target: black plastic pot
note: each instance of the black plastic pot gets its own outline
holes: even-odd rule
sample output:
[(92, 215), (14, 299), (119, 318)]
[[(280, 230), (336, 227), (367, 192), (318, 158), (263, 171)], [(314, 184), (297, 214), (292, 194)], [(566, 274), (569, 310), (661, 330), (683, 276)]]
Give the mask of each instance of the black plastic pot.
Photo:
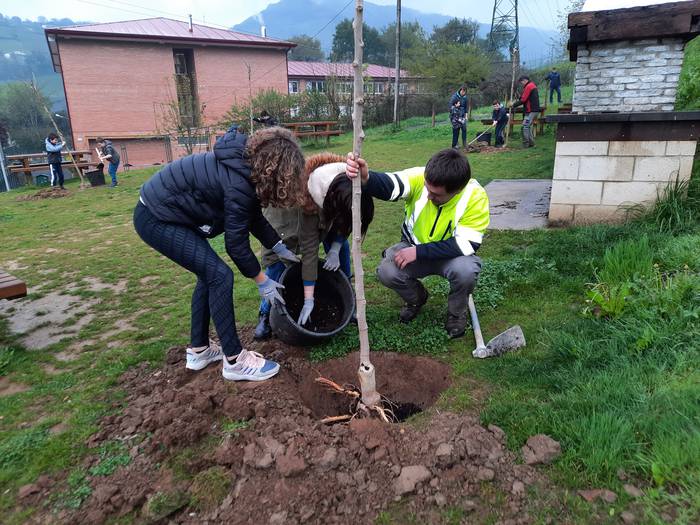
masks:
[(96, 169), (92, 170), (86, 170), (85, 175), (88, 180), (92, 186), (98, 186), (105, 185), (105, 179), (103, 170), (104, 166), (101, 162)]
[(298, 315), (303, 303), (303, 284), (301, 274), (301, 264), (292, 265), (283, 272), (279, 282), (286, 287), (282, 292), (286, 304), (284, 305), (276, 301), (271, 308), (270, 323), (275, 337), (288, 344), (298, 346), (310, 346), (322, 343), (343, 330), (349, 323), (355, 310), (355, 295), (350, 281), (342, 271), (330, 272), (322, 268), (322, 262), (319, 262), (318, 275), (315, 292), (315, 306), (309, 323), (303, 327), (297, 324)]

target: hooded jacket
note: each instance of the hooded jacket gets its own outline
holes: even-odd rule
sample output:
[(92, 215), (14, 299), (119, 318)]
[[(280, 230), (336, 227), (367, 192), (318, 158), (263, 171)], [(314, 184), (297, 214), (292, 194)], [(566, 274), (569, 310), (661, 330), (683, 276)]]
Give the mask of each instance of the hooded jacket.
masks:
[(47, 137), (45, 140), (45, 150), (47, 153), (47, 161), (49, 164), (60, 163), (62, 162), (62, 158), (61, 151), (65, 144), (62, 142), (58, 142), (55, 145), (51, 143)]
[(106, 156), (110, 155), (111, 156), (108, 160), (110, 164), (118, 165), (120, 161), (120, 156), (114, 147), (110, 140), (104, 139), (104, 145), (101, 149), (102, 155)]
[(534, 82), (528, 81), (525, 85), (519, 100), (512, 107), (517, 107), (524, 104), (525, 113), (540, 112), (541, 110), (539, 103), (539, 95), (537, 87)]
[(271, 248), (281, 239), (262, 214), (260, 203), (250, 178), (250, 167), (245, 155), (247, 136), (234, 130), (218, 139), (212, 152), (186, 156), (167, 165), (148, 180), (141, 188), (140, 199), (159, 220), (191, 227), (206, 237), (213, 237), (225, 232), (225, 245), (226, 251), (244, 276), (251, 278), (260, 273), (260, 265), (250, 246), (249, 233), (253, 234), (266, 248)]

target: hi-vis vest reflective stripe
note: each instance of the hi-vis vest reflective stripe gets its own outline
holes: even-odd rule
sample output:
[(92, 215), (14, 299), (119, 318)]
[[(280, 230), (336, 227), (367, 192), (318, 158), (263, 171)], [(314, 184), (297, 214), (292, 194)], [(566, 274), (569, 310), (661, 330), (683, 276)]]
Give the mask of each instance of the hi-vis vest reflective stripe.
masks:
[(403, 235), (415, 245), (446, 240), (453, 236), (461, 250), (466, 256), (475, 252), (471, 243), (482, 244), (483, 234), (489, 223), (489, 213), (488, 198), (485, 191), (477, 181), (472, 178), (462, 191), (445, 204), (439, 207), (428, 200), (428, 192), (424, 185), (424, 168), (413, 168), (400, 172), (388, 174), (394, 183), (394, 189), (391, 200), (406, 199)]

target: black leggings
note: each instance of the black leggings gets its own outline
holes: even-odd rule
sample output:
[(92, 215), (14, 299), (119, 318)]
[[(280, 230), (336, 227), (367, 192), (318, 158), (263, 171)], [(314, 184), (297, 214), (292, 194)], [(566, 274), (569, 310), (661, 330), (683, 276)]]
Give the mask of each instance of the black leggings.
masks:
[(209, 321), (212, 317), (224, 354), (228, 357), (236, 356), (241, 351), (242, 347), (236, 331), (233, 304), (233, 271), (213, 250), (206, 239), (189, 227), (162, 221), (155, 217), (146, 206), (139, 202), (134, 211), (134, 224), (136, 232), (148, 245), (186, 269), (197, 275), (197, 283), (192, 296), (191, 307), (191, 343), (193, 347), (207, 346), (209, 342)]

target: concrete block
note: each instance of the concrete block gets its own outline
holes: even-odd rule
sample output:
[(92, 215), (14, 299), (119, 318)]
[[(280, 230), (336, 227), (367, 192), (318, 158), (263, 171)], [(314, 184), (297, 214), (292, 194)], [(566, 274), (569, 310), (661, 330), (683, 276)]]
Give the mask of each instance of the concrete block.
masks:
[(669, 65), (667, 59), (660, 59), (653, 56), (651, 59), (643, 60), (643, 66), (650, 67), (657, 67)]
[(677, 90), (676, 88), (672, 88), (670, 89), (666, 89), (662, 90), (662, 95), (664, 96), (673, 97), (675, 100), (675, 98), (677, 94)]
[(624, 204), (631, 205), (648, 202), (654, 202), (657, 197), (657, 186), (655, 182), (604, 182), (602, 201), (602, 205), (618, 206)]
[(610, 56), (613, 52), (613, 50), (604, 48), (599, 48), (595, 49), (590, 50), (590, 56), (595, 57), (605, 57)]
[(587, 92), (598, 91), (598, 86), (596, 85), (580, 85), (576, 84), (575, 89), (579, 92)]
[(694, 156), (679, 156), (680, 162), (680, 166), (678, 175), (678, 179), (682, 181), (686, 181), (690, 179), (692, 174), (692, 170), (694, 161)]
[(658, 104), (667, 104), (675, 103), (676, 100), (675, 97), (669, 96), (659, 96), (652, 100)]
[[(634, 83), (639, 81), (639, 78), (635, 76), (618, 76), (612, 80), (614, 83), (621, 84)], [(614, 70), (609, 70), (602, 73), (603, 74)], [(611, 75), (611, 77), (613, 76), (615, 75)]]
[(645, 156), (649, 157), (666, 155), (667, 147), (666, 141), (611, 141), (608, 154), (611, 156)]
[(608, 141), (582, 141), (578, 142), (557, 142), (556, 147), (556, 156), (592, 156), (590, 155), (603, 156), (608, 154)]
[(627, 60), (626, 56), (622, 55), (617, 55), (613, 54), (612, 56), (608, 56), (603, 58), (602, 61), (603, 64), (615, 63), (619, 63), (624, 62)]
[(665, 151), (665, 155), (670, 156), (694, 156), (696, 151), (697, 143), (696, 141), (668, 141), (667, 146)]
[(590, 54), (589, 50), (582, 46), (580, 46), (577, 50), (577, 58), (580, 57), (588, 57)]
[(592, 205), (577, 205), (574, 212), (573, 223), (578, 224), (611, 223), (623, 222), (627, 219), (630, 212), (628, 208), (616, 206)]
[(552, 180), (551, 204), (599, 204), (601, 200), (601, 194), (603, 187), (603, 183), (595, 181)]
[(671, 51), (669, 50), (673, 49), (667, 45), (656, 45), (652, 46), (643, 47), (642, 52), (648, 53), (665, 52)]
[(669, 51), (665, 52), (661, 52), (657, 54), (658, 59), (659, 58), (666, 59), (678, 60), (676, 59), (683, 59), (683, 53), (678, 51)]
[(683, 60), (682, 58), (680, 59), (674, 59), (668, 60), (668, 65), (671, 66), (682, 66), (683, 62)]
[(675, 108), (674, 105), (662, 105), (660, 108), (661, 111), (674, 111)]
[(663, 74), (647, 74), (649, 73), (653, 73), (647, 69), (647, 73), (641, 76), (640, 75), (638, 81), (642, 82), (646, 82), (650, 83), (657, 82), (663, 82), (665, 79)]
[(619, 47), (621, 48), (614, 49), (614, 54), (617, 55), (631, 55), (636, 53), (636, 50), (630, 47)]
[(567, 224), (571, 222), (573, 218), (574, 210), (574, 206), (567, 204), (550, 204), (548, 215), (548, 221), (551, 223), (563, 223)]
[(632, 179), (634, 168), (634, 158), (628, 157), (598, 156), (600, 157), (582, 157), (580, 162), (579, 173), (579, 180), (607, 181), (611, 180), (616, 181), (628, 181)]
[(677, 84), (679, 81), (679, 73), (675, 73), (673, 74), (666, 74), (665, 78), (665, 82)]
[(553, 173), (553, 179), (559, 179), (574, 180), (578, 178), (579, 164), (579, 156), (565, 156), (557, 155), (555, 158)]
[(680, 165), (679, 157), (640, 157), (636, 159), (634, 170), (634, 175), (633, 179), (636, 181), (666, 181), (674, 179), (678, 176)]
[(626, 104), (635, 105), (639, 105), (650, 104), (654, 101), (648, 97), (625, 97), (624, 99), (624, 103)]

